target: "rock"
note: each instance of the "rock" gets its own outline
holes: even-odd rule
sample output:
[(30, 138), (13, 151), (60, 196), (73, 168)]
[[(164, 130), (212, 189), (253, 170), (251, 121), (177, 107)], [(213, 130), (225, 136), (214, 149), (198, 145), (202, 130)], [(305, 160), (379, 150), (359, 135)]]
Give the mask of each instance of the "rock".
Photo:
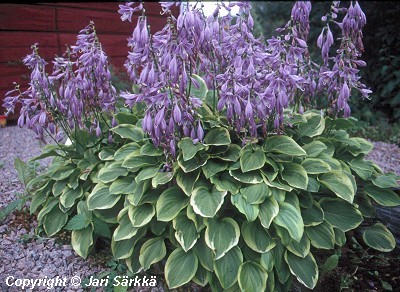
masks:
[(11, 241), (7, 239), (3, 239), (2, 244), (5, 245), (10, 245), (13, 243)]

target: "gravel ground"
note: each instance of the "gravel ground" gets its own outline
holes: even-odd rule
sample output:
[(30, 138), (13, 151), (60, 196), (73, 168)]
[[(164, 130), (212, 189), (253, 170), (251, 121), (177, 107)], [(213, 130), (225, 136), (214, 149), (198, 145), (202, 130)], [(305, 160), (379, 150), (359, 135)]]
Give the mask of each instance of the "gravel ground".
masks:
[[(11, 288), (6, 285), (6, 279), (11, 276), (21, 279), (53, 279), (57, 277), (65, 278), (70, 281), (73, 276), (77, 276), (81, 279), (108, 269), (90, 256), (86, 261), (76, 255), (70, 246), (57, 243), (52, 239), (34, 237), (34, 229), (36, 225), (35, 218), (16, 212), (8, 216), (5, 221), (0, 223), (0, 291), (20, 291), (20, 288)], [(18, 157), (25, 161), (39, 154), (43, 145), (34, 139), (34, 133), (24, 128), (20, 129), (16, 125), (0, 129), (0, 209), (16, 198), (16, 193), (24, 190), (19, 182), (14, 167), (14, 158)], [(368, 158), (376, 163), (385, 171), (392, 171), (400, 175), (400, 150), (397, 146), (380, 142), (374, 142), (374, 149)], [(67, 282), (67, 288), (56, 288), (55, 291), (82, 291), (82, 288), (75, 288)], [(158, 289), (154, 288), (150, 291), (163, 291), (161, 282)], [(45, 286), (34, 291), (48, 291)]]

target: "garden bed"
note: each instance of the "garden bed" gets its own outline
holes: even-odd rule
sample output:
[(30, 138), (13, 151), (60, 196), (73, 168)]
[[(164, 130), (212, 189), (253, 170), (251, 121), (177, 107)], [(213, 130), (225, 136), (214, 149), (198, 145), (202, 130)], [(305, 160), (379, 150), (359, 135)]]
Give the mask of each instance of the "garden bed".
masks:
[[(71, 277), (78, 276), (84, 279), (102, 272), (111, 270), (110, 263), (112, 256), (101, 253), (101, 245), (98, 251), (85, 260), (79, 257), (68, 244), (59, 237), (55, 239), (42, 238), (34, 235), (34, 230), (37, 224), (34, 216), (29, 215), (28, 211), (25, 209), (19, 212), (17, 211), (7, 217), (0, 225), (0, 290), (7, 291), (5, 278), (10, 275), (17, 277), (32, 278), (53, 278), (57, 276)], [(399, 265), (400, 255), (398, 247), (390, 253), (384, 254), (366, 249), (359, 237), (359, 233), (353, 233), (360, 246), (351, 241), (351, 234), (348, 235), (348, 240), (342, 252), (342, 256), (337, 269), (326, 274), (321, 283), (316, 288), (317, 292), (329, 288), (329, 291), (339, 291), (341, 287), (349, 286), (357, 291), (374, 290), (379, 291), (383, 289), (382, 280), (388, 283), (395, 289), (399, 284)], [(13, 165), (16, 157), (26, 161), (40, 153), (42, 145), (35, 138), (35, 134), (25, 128), (20, 129), (16, 126), (9, 126), (0, 130), (0, 162), (1, 166), (0, 197), (0, 208), (16, 199), (16, 194), (24, 191)], [(400, 150), (397, 146), (380, 142), (374, 142), (374, 148), (368, 157), (376, 163), (385, 171), (392, 171), (400, 175)], [(164, 291), (165, 283), (158, 276), (158, 291)]]

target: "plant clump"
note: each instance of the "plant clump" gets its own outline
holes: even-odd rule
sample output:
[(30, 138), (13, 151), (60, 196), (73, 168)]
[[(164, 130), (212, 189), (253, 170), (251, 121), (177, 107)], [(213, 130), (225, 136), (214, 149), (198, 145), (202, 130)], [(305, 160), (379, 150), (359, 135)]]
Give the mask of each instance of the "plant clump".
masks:
[[(6, 105), (11, 111), (17, 101), (25, 104), (20, 118), (41, 135), (44, 128), (59, 142), (58, 128), (71, 139), (69, 144), (46, 145), (42, 154), (32, 160), (55, 157), (48, 170), (30, 181), (27, 187), (33, 194), (29, 210), (37, 215), (39, 229), (51, 237), (63, 230), (71, 230), (71, 245), (78, 254), (86, 259), (99, 237), (110, 240), (113, 258), (124, 261), (132, 274), (151, 269), (154, 264), (166, 259), (165, 276), (169, 288), (177, 288), (191, 281), (203, 286), (209, 285), (213, 291), (273, 291), (288, 291), (295, 279), (308, 288), (315, 288), (321, 270), (328, 270), (329, 263), (318, 263), (312, 253), (321, 249), (334, 254), (334, 249), (345, 244), (345, 233), (356, 228), (367, 218), (373, 217), (376, 204), (390, 207), (400, 205), (400, 198), (392, 189), (398, 187), (396, 174), (383, 172), (364, 156), (372, 149), (372, 144), (362, 138), (352, 137), (346, 131), (358, 122), (350, 117), (348, 102), (353, 88), (368, 96), (370, 91), (360, 82), (357, 67), (365, 65), (359, 58), (363, 49), (361, 39), (365, 18), (358, 3), (345, 8), (334, 2), (329, 13), (323, 19), (326, 23), (317, 44), (322, 50), (323, 64), (319, 65), (310, 59), (307, 42), (311, 2), (295, 2), (289, 23), (279, 30), (281, 36), (266, 41), (251, 34), (254, 24), (248, 2), (225, 5), (220, 2), (212, 15), (205, 17), (200, 3), (187, 6), (176, 18), (171, 12), (172, 2), (160, 2), (168, 21), (161, 31), (152, 33), (148, 25), (143, 3), (120, 5), (121, 19), (131, 21), (135, 12), (141, 13), (128, 44), (130, 50), (126, 66), (133, 85), (131, 90), (120, 93), (126, 107), (118, 106), (116, 93), (111, 83), (105, 54), (101, 49), (92, 23), (82, 32), (67, 59), (56, 59), (54, 72), (48, 78), (36, 49), (26, 62), (33, 67), (31, 87), (26, 92), (7, 97)], [(368, 246), (383, 252), (391, 251), (395, 246), (394, 236), (380, 223), (365, 229), (363, 239)], [(329, 26), (334, 24), (342, 28), (340, 51), (331, 57), (329, 48), (334, 40)], [(327, 109), (314, 109), (312, 101), (316, 93), (325, 92), (330, 105)], [(220, 16), (221, 9), (230, 10), (233, 5), (239, 6), (239, 15)]]

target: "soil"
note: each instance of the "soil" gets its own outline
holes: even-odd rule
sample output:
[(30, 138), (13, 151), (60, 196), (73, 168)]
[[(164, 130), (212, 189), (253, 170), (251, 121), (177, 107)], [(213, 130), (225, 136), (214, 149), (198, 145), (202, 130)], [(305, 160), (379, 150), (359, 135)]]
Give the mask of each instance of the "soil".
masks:
[[(320, 280), (314, 291), (323, 292), (350, 291), (400, 291), (400, 249), (397, 245), (393, 251), (385, 253), (373, 250), (364, 244), (361, 231), (359, 229), (346, 233), (347, 241), (341, 251), (341, 255), (337, 268), (325, 274)], [(323, 260), (328, 256), (321, 254), (315, 253), (317, 260)], [(362, 227), (367, 227), (367, 224)]]

